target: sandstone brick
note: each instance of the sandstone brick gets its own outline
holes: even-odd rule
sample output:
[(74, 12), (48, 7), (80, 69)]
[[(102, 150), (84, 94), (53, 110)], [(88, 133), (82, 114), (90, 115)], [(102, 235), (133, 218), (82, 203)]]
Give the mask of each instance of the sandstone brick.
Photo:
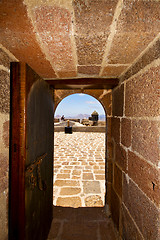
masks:
[(113, 116), (112, 121), (111, 129), (112, 137), (113, 137), (115, 142), (118, 143), (120, 142), (120, 119), (118, 118), (114, 118)]
[(61, 188), (60, 195), (75, 195), (81, 192), (81, 188), (77, 188), (73, 187), (75, 188), (71, 187), (73, 188), (67, 187), (65, 188)]
[(116, 193), (113, 188), (112, 186), (111, 191), (111, 212), (112, 218), (117, 228), (118, 230), (119, 228), (119, 224), (120, 208), (120, 201)]
[(79, 181), (69, 180), (56, 180), (54, 185), (57, 186), (79, 186)]
[(10, 62), (14, 61), (8, 56), (8, 54), (1, 49), (0, 50), (0, 65), (2, 65), (8, 68), (9, 70), (10, 68)]
[(107, 185), (107, 190), (106, 188), (107, 192), (107, 196), (106, 194), (107, 198), (107, 205), (108, 203), (110, 210), (111, 208), (111, 195), (112, 183), (108, 182)]
[(158, 165), (159, 157), (159, 129), (158, 131), (159, 126), (159, 122), (155, 121), (139, 120), (133, 120), (132, 125), (132, 148), (146, 159), (156, 165)]
[(109, 161), (108, 159), (107, 164), (107, 181), (112, 183), (112, 182), (113, 176), (112, 178), (113, 174), (113, 166), (112, 161)]
[(127, 170), (127, 155), (126, 151), (123, 147), (118, 144), (116, 144), (115, 147), (115, 160), (118, 165), (122, 168), (122, 170), (126, 172)]
[(113, 155), (113, 143), (111, 142), (107, 142), (107, 155), (108, 159), (112, 159)]
[(83, 180), (93, 180), (93, 174), (91, 173), (83, 173)]
[(85, 198), (85, 206), (88, 207), (102, 207), (103, 206), (103, 202), (100, 196), (96, 195), (91, 195), (93, 196), (89, 196)]
[(65, 179), (70, 178), (70, 174), (57, 174), (57, 179)]
[(101, 175), (95, 175), (95, 179), (98, 180), (105, 180), (105, 174)]
[(123, 203), (122, 205), (122, 239), (137, 240), (142, 240), (143, 238), (143, 237), (140, 232), (136, 225), (135, 224), (133, 220), (129, 214), (125, 206), (124, 205)]
[(101, 75), (101, 76), (105, 76), (109, 77), (107, 76), (114, 77), (119, 77), (121, 74), (127, 67), (126, 65), (118, 66), (114, 65), (116, 66), (112, 65), (107, 65), (103, 70), (103, 71)]
[(7, 121), (3, 123), (3, 136), (2, 136), (5, 147), (9, 148), (9, 121)]
[(158, 95), (159, 83), (160, 67), (152, 67), (152, 68), (148, 70), (144, 73), (140, 75), (139, 75), (127, 82), (126, 87), (126, 93), (125, 100), (126, 98), (125, 105), (125, 112), (126, 116), (135, 117), (145, 117), (143, 116), (152, 117), (159, 116), (160, 114), (159, 101)]
[(4, 154), (0, 154), (0, 193), (4, 191), (4, 190), (8, 188), (8, 172), (9, 160), (9, 156), (8, 156)]
[(99, 75), (100, 70), (100, 66), (92, 65), (88, 66), (78, 66), (78, 73), (86, 74), (91, 75)]
[(73, 170), (72, 174), (75, 175), (80, 175), (81, 173), (81, 171), (79, 170)]
[(3, 113), (9, 113), (10, 111), (10, 84), (9, 73), (6, 72), (2, 70), (0, 70), (0, 112)]
[(122, 85), (114, 90), (113, 89), (112, 96), (112, 112), (113, 116), (123, 116), (123, 112), (124, 98), (124, 86), (122, 83)]
[(128, 172), (129, 176), (133, 179), (147, 196), (159, 206), (160, 200), (160, 170), (159, 170), (155, 168), (144, 160), (135, 155), (134, 153), (129, 151), (128, 154)]
[(57, 206), (70, 207), (76, 208), (81, 207), (81, 201), (80, 197), (67, 197), (63, 198), (65, 197), (61, 198), (63, 197), (58, 197), (56, 204)]
[(0, 220), (0, 233), (1, 239), (8, 239), (8, 216), (7, 211), (6, 211), (8, 206), (7, 205), (8, 200), (7, 197), (7, 190), (4, 194), (4, 192), (0, 194), (0, 217), (1, 215)]
[(113, 178), (114, 178), (113, 180), (114, 188), (116, 192), (119, 196), (121, 199), (122, 197), (122, 171), (118, 168), (116, 164), (114, 164), (114, 171)]
[(123, 182), (123, 200), (125, 205), (129, 211), (133, 219), (136, 223), (142, 234), (145, 240), (146, 239), (159, 239), (158, 230), (159, 232), (159, 210), (145, 195), (134, 183), (130, 178), (128, 181), (124, 175)]
[(126, 118), (122, 118), (121, 121), (121, 142), (124, 146), (129, 147), (131, 146), (131, 120)]
[[(112, 93), (111, 92), (107, 92), (109, 93), (105, 94), (101, 100), (102, 103), (105, 108), (106, 112), (106, 114), (110, 116), (112, 113)], [(108, 126), (108, 121), (107, 124)]]
[(83, 187), (84, 193), (88, 193), (99, 194), (101, 192), (100, 187), (100, 182), (98, 181), (83, 181), (82, 184), (83, 182)]

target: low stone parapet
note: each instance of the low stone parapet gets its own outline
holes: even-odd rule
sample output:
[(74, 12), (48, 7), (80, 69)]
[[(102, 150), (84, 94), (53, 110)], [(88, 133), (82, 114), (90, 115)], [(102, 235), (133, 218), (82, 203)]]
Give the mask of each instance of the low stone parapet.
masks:
[[(102, 126), (87, 126), (81, 127), (73, 126), (72, 129), (73, 132), (94, 132), (105, 133), (106, 131), (106, 127)], [(64, 132), (65, 130), (66, 129), (62, 126), (55, 126), (54, 129), (55, 132)]]

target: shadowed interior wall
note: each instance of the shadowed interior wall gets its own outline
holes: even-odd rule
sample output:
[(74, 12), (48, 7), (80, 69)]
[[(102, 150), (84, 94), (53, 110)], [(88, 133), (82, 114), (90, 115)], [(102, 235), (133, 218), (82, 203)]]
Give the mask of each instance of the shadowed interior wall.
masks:
[(9, 123), (10, 103), (10, 62), (12, 61), (16, 61), (16, 60), (13, 55), (9, 53), (6, 49), (1, 46), (0, 47), (0, 239), (4, 240), (8, 239), (8, 185), (8, 181), (9, 159)]
[(160, 111), (159, 100), (160, 66), (159, 39), (121, 78), (119, 86), (114, 89), (112, 95), (112, 112), (113, 116), (111, 120), (112, 130), (111, 129), (112, 139), (112, 143), (114, 151), (111, 162), (109, 164), (109, 171), (111, 174), (108, 184), (109, 203), (113, 220), (120, 232), (122, 239), (145, 239), (156, 240), (160, 239), (159, 230), (160, 213), (159, 209), (160, 203), (160, 173), (159, 150), (159, 131), (160, 123), (159, 119)]

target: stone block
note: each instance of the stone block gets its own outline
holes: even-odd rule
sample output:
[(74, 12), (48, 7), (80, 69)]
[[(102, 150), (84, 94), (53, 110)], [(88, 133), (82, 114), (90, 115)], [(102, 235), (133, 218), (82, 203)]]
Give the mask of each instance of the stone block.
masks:
[(88, 193), (86, 194), (90, 193), (97, 194), (101, 193), (100, 184), (100, 182), (98, 181), (83, 181), (82, 184), (83, 182), (83, 187), (84, 193)]
[(90, 66), (78, 66), (78, 73), (80, 73), (90, 75), (99, 75), (100, 70), (100, 66), (92, 65), (88, 65)]
[(10, 62), (14, 61), (8, 56), (8, 54), (1, 49), (0, 50), (0, 65), (2, 65), (9, 69), (10, 69)]
[(57, 179), (66, 179), (70, 178), (70, 174), (66, 174), (68, 173), (64, 174), (57, 174)]
[(113, 221), (115, 224), (117, 228), (118, 230), (119, 228), (119, 224), (120, 208), (120, 201), (117, 194), (116, 193), (113, 188), (112, 186), (111, 191), (111, 213)]
[(137, 76), (126, 83), (125, 104), (125, 114), (126, 116), (135, 117), (155, 117), (160, 115), (159, 98), (159, 91), (158, 93), (159, 86), (160, 66), (156, 67), (153, 67), (148, 70), (145, 72)]
[(98, 180), (105, 180), (105, 174), (101, 175), (103, 174), (99, 175), (95, 175), (95, 179)]
[(9, 158), (9, 153), (8, 156), (4, 154), (0, 153), (0, 193), (4, 191), (4, 190), (8, 188), (8, 174)]
[(107, 164), (107, 181), (112, 183), (113, 175), (113, 166), (112, 161), (109, 161), (108, 159)]
[(119, 77), (121, 74), (127, 67), (126, 65), (118, 66), (114, 65), (116, 66), (112, 65), (108, 65), (106, 66), (105, 66), (101, 75), (101, 76), (114, 77)]
[(2, 193), (0, 193), (0, 238), (3, 240), (7, 240), (8, 238), (8, 217), (7, 206), (8, 208), (7, 204), (8, 206), (7, 201), (8, 203), (7, 195), (7, 191), (6, 191)]
[(2, 70), (0, 70), (0, 112), (3, 113), (9, 113), (10, 111), (10, 82), (9, 73), (6, 72)]
[(114, 165), (114, 169), (113, 180), (114, 189), (116, 193), (117, 193), (120, 198), (122, 198), (122, 172), (115, 163)]
[(158, 121), (140, 120), (133, 120), (132, 123), (132, 146), (133, 150), (137, 152), (141, 155), (147, 160), (158, 166), (159, 158), (159, 127), (160, 125)]
[(79, 181), (71, 180), (56, 180), (54, 185), (57, 186), (79, 186), (80, 185)]
[(120, 85), (122, 86), (116, 88), (116, 89), (113, 90), (112, 95), (112, 112), (113, 116), (123, 116), (123, 112), (124, 100), (124, 84)]
[(121, 144), (116, 144), (115, 147), (115, 161), (118, 165), (119, 166), (123, 169), (122, 170), (126, 172), (127, 170), (127, 153), (125, 149), (121, 146), (119, 145)]
[(71, 187), (64, 187), (66, 188), (61, 188), (60, 195), (75, 195), (80, 193), (81, 192), (81, 188)]
[(129, 147), (131, 146), (131, 120), (126, 118), (122, 118), (121, 121), (121, 142), (124, 146)]
[(61, 198), (63, 197), (58, 197), (56, 204), (56, 206), (69, 207), (71, 207), (76, 208), (81, 207), (81, 198), (79, 197), (65, 197)]
[(154, 240), (154, 239), (158, 240), (160, 236), (159, 235), (159, 209), (152, 203), (132, 180), (125, 175), (124, 174), (123, 181), (123, 201), (125, 205), (136, 224), (140, 230), (142, 234), (144, 239), (149, 239)]
[(128, 174), (146, 195), (153, 201), (159, 206), (160, 200), (160, 169), (158, 169), (154, 167), (146, 161), (143, 159), (137, 156), (132, 152), (129, 151), (128, 154)]
[(103, 206), (103, 202), (100, 196), (96, 195), (90, 195), (92, 196), (87, 196), (85, 199), (85, 206), (88, 207), (102, 207)]
[(116, 143), (120, 143), (120, 119), (118, 118), (114, 118), (113, 116), (111, 124), (111, 130), (112, 138), (114, 138), (114, 140)]
[(83, 173), (83, 180), (93, 180), (94, 178), (93, 179), (93, 174), (91, 173)]
[[(112, 112), (112, 94), (113, 93), (109, 92), (103, 96), (100, 100), (104, 107), (106, 111), (106, 115), (109, 116), (111, 116)], [(108, 120), (107, 122), (107, 127), (108, 125)]]
[(122, 205), (122, 224), (121, 222), (122, 226), (122, 239), (131, 240), (143, 240), (143, 236), (141, 234), (139, 230), (135, 224), (133, 220), (129, 214), (128, 211), (124, 205), (123, 203)]

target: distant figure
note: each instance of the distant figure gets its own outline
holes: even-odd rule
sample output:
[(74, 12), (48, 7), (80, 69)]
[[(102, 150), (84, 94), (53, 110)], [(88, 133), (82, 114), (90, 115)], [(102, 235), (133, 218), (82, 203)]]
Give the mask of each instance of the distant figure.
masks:
[(64, 115), (62, 115), (61, 120), (62, 121), (66, 120), (65, 119)]

